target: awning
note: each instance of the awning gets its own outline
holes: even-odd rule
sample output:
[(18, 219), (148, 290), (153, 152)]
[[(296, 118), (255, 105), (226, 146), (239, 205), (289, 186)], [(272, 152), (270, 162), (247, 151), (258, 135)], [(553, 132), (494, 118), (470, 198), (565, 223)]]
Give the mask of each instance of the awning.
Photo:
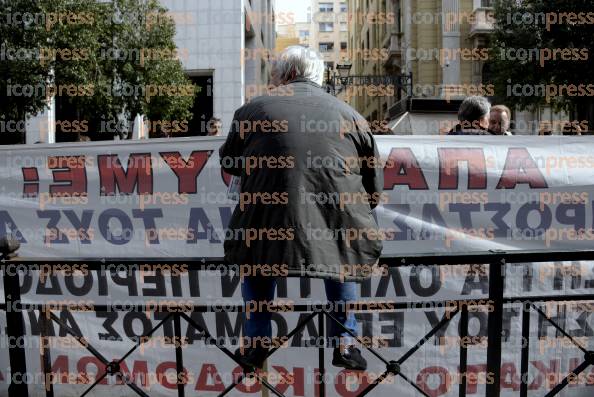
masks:
[(398, 118), (391, 121), (388, 125), (395, 135), (432, 135), (445, 134), (450, 130), (458, 123), (457, 114), (455, 113), (415, 113), (407, 112)]

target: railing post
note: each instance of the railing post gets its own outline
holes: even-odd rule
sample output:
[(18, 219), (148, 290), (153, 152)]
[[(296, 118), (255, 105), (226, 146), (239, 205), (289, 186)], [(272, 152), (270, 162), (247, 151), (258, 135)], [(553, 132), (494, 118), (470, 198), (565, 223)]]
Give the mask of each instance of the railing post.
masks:
[(502, 348), (503, 314), (503, 300), (505, 265), (505, 259), (499, 263), (491, 263), (489, 266), (489, 298), (490, 304), (493, 304), (493, 310), (489, 312), (488, 319), (488, 337), (487, 360), (487, 373), (492, 375), (493, 382), (486, 385), (486, 397), (500, 397), (501, 353)]
[(185, 341), (181, 334), (181, 327), (180, 316), (178, 312), (173, 315), (174, 329), (174, 341), (176, 360), (177, 383), (178, 397), (185, 397), (185, 391), (186, 375), (184, 370), (183, 359), (183, 353), (182, 348)]
[[(4, 263), (4, 288), (6, 309), (7, 337), (9, 341), (14, 341), (12, 346), (9, 345), (9, 357), (11, 372), (11, 378), (8, 393), (9, 397), (23, 397), (28, 396), (28, 388), (25, 379), (27, 373), (25, 349), (16, 342), (23, 339), (25, 334), (24, 323), (21, 306), (20, 285), (18, 274), (16, 272), (16, 265), (14, 268), (15, 273), (11, 274), (7, 270), (10, 264)], [(16, 376), (20, 376), (20, 380), (16, 381)]]
[(522, 307), (522, 338), (521, 361), (521, 374), (520, 393), (520, 397), (528, 397), (528, 378), (529, 360), (529, 356), (530, 328), (530, 323), (531, 307), (529, 303), (525, 303)]
[(40, 319), (41, 323), (40, 330), (41, 352), (41, 363), (44, 376), (44, 382), (46, 393), (46, 397), (54, 397), (53, 385), (54, 381), (53, 375), (51, 371), (51, 351), (50, 347), (51, 343), (50, 332), (50, 321), (49, 309), (44, 305), (40, 311)]
[[(17, 256), (17, 252), (20, 247), (20, 243), (12, 237), (3, 236), (0, 240), (0, 263), (3, 267), (4, 275), (3, 279), (5, 299), (7, 341), (14, 341), (12, 347), (9, 342), (9, 357), (11, 377), (8, 392), (9, 397), (17, 397), (28, 396), (28, 389), (25, 377), (27, 375), (26, 360), (26, 356), (24, 347), (20, 347), (18, 342), (25, 337), (24, 320), (22, 314), (19, 277), (16, 266), (13, 267), (14, 273), (7, 270), (13, 266), (6, 259), (13, 259)], [(20, 375), (21, 378), (19, 382), (15, 382), (15, 375)]]
[[(319, 330), (318, 334), (318, 338), (322, 338), (321, 339), (322, 346), (318, 348), (319, 373), (320, 377), (319, 392), (318, 397), (325, 397), (326, 393), (325, 376), (325, 354), (326, 342), (324, 324), (326, 320), (325, 316), (320, 312), (318, 316), (318, 326)], [(320, 341), (320, 339), (317, 340)]]
[(467, 365), (468, 361), (467, 359), (468, 355), (467, 346), (463, 341), (467, 339), (468, 333), (468, 306), (463, 306), (460, 313), (459, 327), (460, 331), (460, 360), (459, 369), (461, 380), (459, 387), (459, 397), (466, 397), (467, 387)]

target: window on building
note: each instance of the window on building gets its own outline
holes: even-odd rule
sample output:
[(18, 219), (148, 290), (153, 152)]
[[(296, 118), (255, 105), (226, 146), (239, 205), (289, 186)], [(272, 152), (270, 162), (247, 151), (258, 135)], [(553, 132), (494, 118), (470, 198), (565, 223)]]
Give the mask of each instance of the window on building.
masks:
[(322, 12), (333, 12), (334, 10), (333, 3), (320, 3), (319, 6), (319, 11)]
[(329, 52), (334, 50), (334, 43), (332, 42), (320, 42), (319, 44), (319, 48), (320, 52)]
[(348, 10), (348, 6), (346, 2), (342, 2), (340, 6), (340, 12), (347, 12)]
[(205, 123), (200, 121), (203, 120), (209, 121), (213, 115), (214, 105), (213, 94), (213, 76), (211, 74), (207, 76), (189, 76), (190, 80), (198, 88), (195, 102), (193, 107), (191, 110), (194, 115), (194, 117), (189, 121), (188, 132), (183, 134), (177, 134), (174, 136), (189, 136), (200, 135), (202, 136), (207, 134)]
[(319, 23), (319, 31), (322, 32), (333, 32), (334, 30), (334, 26), (333, 22), (323, 22)]
[(348, 30), (348, 26), (346, 22), (341, 22), (340, 25), (340, 31), (343, 32), (347, 32)]
[(310, 36), (310, 32), (307, 30), (303, 30), (299, 31), (299, 37), (302, 38), (308, 38)]
[(346, 50), (347, 48), (347, 42), (341, 42), (340, 47), (341, 45), (341, 50)]

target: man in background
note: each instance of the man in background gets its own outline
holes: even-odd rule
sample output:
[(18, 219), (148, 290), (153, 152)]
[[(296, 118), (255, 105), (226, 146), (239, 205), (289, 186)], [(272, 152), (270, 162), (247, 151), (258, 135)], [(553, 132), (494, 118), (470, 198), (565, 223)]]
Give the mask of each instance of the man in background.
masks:
[(461, 103), (458, 113), (458, 118), (459, 122), (453, 129), (448, 132), (448, 135), (493, 135), (493, 132), (489, 130), (491, 105), (486, 97), (478, 96), (469, 96)]
[(489, 125), (489, 129), (496, 135), (513, 135), (510, 130), (511, 122), (511, 111), (507, 106), (503, 105), (496, 105), (491, 108), (490, 114)]
[(582, 131), (580, 126), (576, 124), (572, 124), (571, 122), (565, 122), (562, 128), (562, 135), (567, 136), (577, 136), (582, 135)]
[(220, 119), (215, 117), (212, 117), (207, 124), (207, 136), (221, 136), (222, 134), (222, 124)]

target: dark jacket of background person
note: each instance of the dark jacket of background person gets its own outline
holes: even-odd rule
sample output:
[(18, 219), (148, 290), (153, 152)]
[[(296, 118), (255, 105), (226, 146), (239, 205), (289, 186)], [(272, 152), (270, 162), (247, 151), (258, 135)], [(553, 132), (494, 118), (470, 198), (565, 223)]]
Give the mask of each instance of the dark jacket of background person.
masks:
[(486, 97), (480, 96), (468, 96), (461, 103), (458, 110), (458, 118), (459, 122), (453, 129), (448, 132), (448, 135), (494, 135), (494, 133), (488, 129), (490, 122), (490, 114), (492, 106)]
[(474, 127), (475, 126), (468, 126), (468, 128), (464, 127), (460, 124), (457, 124), (453, 129), (448, 132), (448, 135), (494, 135), (490, 130), (482, 128), (478, 126)]
[[(286, 196), (275, 203), (264, 204), (261, 200), (254, 204), (237, 204), (229, 224), (224, 245), (225, 259), (229, 264), (274, 265), (289, 271), (281, 275), (339, 279), (347, 281), (361, 280), (369, 276), (360, 271), (343, 273), (341, 277), (342, 264), (353, 269), (376, 264), (382, 249), (381, 239), (367, 231), (377, 232), (377, 224), (371, 212), (377, 203), (372, 200), (365, 202), (366, 193), (378, 199), (383, 190), (383, 175), (380, 166), (371, 162), (363, 162), (361, 167), (357, 159), (380, 159), (377, 148), (366, 120), (345, 103), (328, 94), (317, 84), (301, 78), (275, 89), (282, 94), (258, 97), (236, 111), (230, 133), (220, 150), (221, 166), (230, 174), (241, 176), (241, 193), (243, 197), (263, 192)], [(288, 160), (284, 167), (265, 166), (246, 171), (240, 160), (248, 158), (274, 157), (278, 160), (282, 155), (287, 160), (293, 157), (293, 167)], [(267, 132), (260, 128), (241, 137), (239, 122), (288, 122), (280, 130), (286, 132)], [(265, 235), (247, 244), (240, 232), (248, 229), (293, 230), (293, 239), (288, 232), (282, 238), (279, 232), (277, 238)], [(348, 242), (334, 230), (354, 230), (363, 234)], [(339, 193), (347, 193), (357, 204), (345, 204), (343, 210), (335, 197)], [(324, 238), (307, 234), (307, 228), (332, 233)], [(305, 200), (305, 193), (325, 195), (316, 200), (315, 196)], [(325, 166), (321, 167), (312, 160), (321, 158)]]

